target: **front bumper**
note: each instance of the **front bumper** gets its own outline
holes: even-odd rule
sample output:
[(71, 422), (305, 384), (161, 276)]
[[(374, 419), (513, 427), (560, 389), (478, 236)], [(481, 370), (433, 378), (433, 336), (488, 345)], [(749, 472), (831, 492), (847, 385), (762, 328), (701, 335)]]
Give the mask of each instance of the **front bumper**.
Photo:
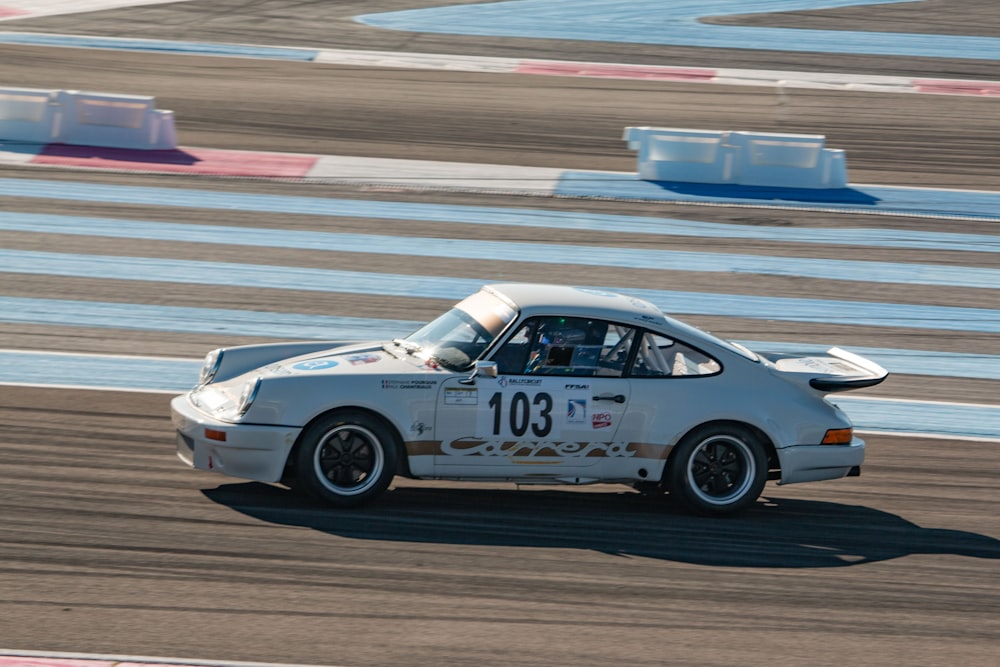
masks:
[[(177, 456), (192, 468), (221, 473), (229, 476), (265, 482), (274, 482), (280, 480), (291, 449), (302, 429), (297, 427), (236, 424), (216, 420), (197, 409), (185, 394), (174, 398), (171, 402), (172, 423), (177, 432)], [(212, 438), (206, 437), (206, 431), (214, 432)]]
[(781, 466), (781, 475), (780, 484), (784, 484), (835, 479), (847, 476), (853, 468), (860, 467), (864, 459), (865, 441), (854, 437), (849, 445), (802, 445), (783, 448), (777, 450)]

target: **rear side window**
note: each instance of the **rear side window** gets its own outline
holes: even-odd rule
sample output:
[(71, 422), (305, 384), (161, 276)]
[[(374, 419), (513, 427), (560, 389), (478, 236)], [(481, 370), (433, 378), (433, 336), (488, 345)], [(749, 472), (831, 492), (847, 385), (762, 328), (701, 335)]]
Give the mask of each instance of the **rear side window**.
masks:
[(642, 337), (629, 374), (634, 377), (674, 377), (714, 375), (722, 370), (719, 362), (702, 352), (687, 345), (664, 336), (646, 331)]

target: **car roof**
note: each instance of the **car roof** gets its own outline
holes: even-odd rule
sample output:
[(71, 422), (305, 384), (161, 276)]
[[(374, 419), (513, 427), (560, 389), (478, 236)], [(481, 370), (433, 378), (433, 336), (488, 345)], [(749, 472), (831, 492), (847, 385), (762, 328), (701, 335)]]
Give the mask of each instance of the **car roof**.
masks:
[(518, 308), (524, 315), (553, 314), (600, 318), (612, 320), (650, 323), (655, 322), (661, 323), (665, 321), (664, 314), (656, 306), (645, 300), (604, 290), (560, 285), (525, 283), (486, 284), (482, 289), (498, 295)]

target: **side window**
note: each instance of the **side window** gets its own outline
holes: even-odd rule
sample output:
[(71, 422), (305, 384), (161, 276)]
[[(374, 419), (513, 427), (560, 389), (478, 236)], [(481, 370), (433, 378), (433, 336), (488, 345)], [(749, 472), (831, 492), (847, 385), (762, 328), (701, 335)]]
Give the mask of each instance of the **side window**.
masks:
[(527, 322), (515, 331), (505, 344), (495, 353), (492, 360), (498, 364), (498, 374), (517, 375), (523, 374), (528, 360), (528, 354), (531, 349), (532, 335), (537, 323), (537, 318)]
[(636, 330), (630, 327), (610, 323), (602, 348), (602, 354), (596, 376), (602, 376), (619, 377), (623, 375), (624, 369)]
[(711, 375), (719, 372), (722, 368), (716, 360), (682, 343), (651, 332), (645, 332), (642, 337), (630, 374), (634, 377), (669, 377)]
[(634, 329), (600, 320), (562, 317), (537, 317), (528, 321), (520, 327), (494, 356), (501, 374), (542, 374), (549, 375), (621, 377), (625, 363), (634, 334)]

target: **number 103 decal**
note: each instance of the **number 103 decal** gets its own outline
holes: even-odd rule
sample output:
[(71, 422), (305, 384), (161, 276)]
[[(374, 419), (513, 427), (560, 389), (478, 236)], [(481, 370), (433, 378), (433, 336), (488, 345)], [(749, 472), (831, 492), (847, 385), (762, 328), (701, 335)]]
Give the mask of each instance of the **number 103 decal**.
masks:
[(521, 391), (507, 395), (498, 391), (491, 396), (488, 403), (489, 413), (492, 418), (490, 434), (496, 436), (511, 436), (518, 438), (528, 435), (539, 438), (558, 435), (553, 433), (554, 422), (553, 417), (554, 400), (551, 394), (544, 392), (535, 393), (532, 397)]

